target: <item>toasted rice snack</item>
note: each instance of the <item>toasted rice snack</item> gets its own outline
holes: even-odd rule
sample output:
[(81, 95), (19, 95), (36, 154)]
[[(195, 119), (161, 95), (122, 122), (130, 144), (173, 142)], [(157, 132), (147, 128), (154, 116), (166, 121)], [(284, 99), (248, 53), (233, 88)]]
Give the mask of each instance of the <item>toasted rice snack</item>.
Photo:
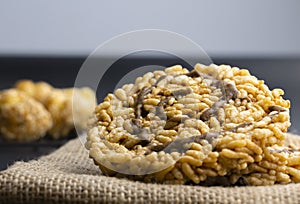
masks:
[[(46, 108), (50, 112), (53, 119), (53, 126), (48, 132), (53, 138), (57, 139), (65, 136), (74, 128), (74, 124), (80, 131), (86, 128), (87, 122), (93, 111), (96, 105), (95, 96), (94, 92), (88, 88), (70, 88), (68, 89), (56, 89), (52, 91), (45, 103)], [(72, 113), (72, 107), (74, 107), (74, 111)]]
[(15, 89), (11, 89), (0, 92), (0, 131), (4, 138), (19, 141), (31, 141), (43, 137), (46, 133), (52, 126), (52, 119), (50, 114), (43, 105), (23, 92)]
[(24, 92), (38, 101), (42, 103), (46, 103), (45, 102), (51, 93), (54, 89), (51, 85), (45, 82), (38, 82), (34, 83), (33, 81), (29, 80), (20, 80), (15, 84), (15, 88)]
[[(96, 104), (94, 91), (89, 88), (74, 88), (60, 89), (54, 88), (49, 84), (45, 82), (39, 82), (35, 83), (29, 80), (21, 80), (15, 84), (16, 89), (21, 90), (27, 93), (27, 94), (43, 104), (50, 113), (53, 119), (53, 126), (47, 133), (56, 139), (65, 137), (75, 126), (78, 130), (82, 130), (86, 129), (88, 119), (91, 116)], [(74, 107), (74, 111), (72, 111), (72, 107)], [(72, 99), (74, 94), (74, 100)]]
[(57, 90), (52, 91), (45, 102), (45, 106), (46, 108), (50, 113), (52, 117), (53, 121), (53, 125), (49, 131), (48, 132), (49, 135), (56, 139), (66, 136), (74, 127), (72, 117), (72, 104), (69, 104), (69, 101), (63, 91), (61, 90), (55, 89)]
[(278, 183), (300, 182), (300, 157), (298, 151), (283, 147), (290, 120), (289, 112), (290, 102), (282, 98), (283, 90), (279, 89), (270, 90), (262, 81), (251, 75), (248, 70), (223, 65), (219, 66), (213, 64), (209, 66), (197, 64), (192, 72), (178, 65), (159, 71), (150, 72), (141, 77), (137, 78), (134, 84), (126, 84), (112, 94), (108, 94), (104, 101), (96, 107), (94, 117), (90, 122), (91, 126), (89, 130), (86, 145), (91, 157), (105, 175), (122, 177), (149, 182), (180, 184), (192, 183), (202, 185), (270, 185)]
[(95, 93), (92, 89), (85, 87), (83, 88), (78, 88), (66, 89), (64, 90), (67, 95), (68, 95), (69, 101), (73, 103), (72, 108), (73, 122), (77, 130), (86, 130), (87, 126), (87, 122), (92, 115), (95, 108), (97, 104), (96, 100)]

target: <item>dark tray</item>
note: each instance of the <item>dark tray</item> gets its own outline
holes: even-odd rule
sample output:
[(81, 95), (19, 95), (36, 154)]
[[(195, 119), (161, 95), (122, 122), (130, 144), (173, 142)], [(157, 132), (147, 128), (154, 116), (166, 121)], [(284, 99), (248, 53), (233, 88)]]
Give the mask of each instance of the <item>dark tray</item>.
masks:
[(6, 169), (8, 166), (19, 160), (26, 161), (33, 159), (35, 159), (43, 155), (50, 153), (59, 147), (63, 145), (69, 141), (69, 140), (77, 137), (77, 135), (74, 130), (72, 133), (65, 137), (60, 139), (54, 139), (49, 136), (46, 136), (40, 139), (34, 141), (22, 142), (4, 140), (0, 134), (0, 170)]

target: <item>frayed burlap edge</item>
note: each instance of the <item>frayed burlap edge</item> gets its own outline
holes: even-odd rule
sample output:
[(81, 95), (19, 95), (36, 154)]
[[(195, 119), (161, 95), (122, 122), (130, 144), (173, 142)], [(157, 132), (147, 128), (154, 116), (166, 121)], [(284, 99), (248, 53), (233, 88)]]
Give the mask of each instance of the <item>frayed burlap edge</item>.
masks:
[[(300, 184), (277, 185), (265, 187), (209, 187), (178, 185), (168, 185), (148, 184), (121, 179), (103, 176), (98, 169), (88, 157), (88, 154), (78, 139), (74, 139), (56, 151), (51, 154), (29, 162), (17, 162), (6, 170), (0, 173), (0, 202), (3, 203), (101, 203), (254, 203), (300, 203)], [(300, 147), (300, 137), (289, 134), (287, 140), (287, 144), (291, 143)]]

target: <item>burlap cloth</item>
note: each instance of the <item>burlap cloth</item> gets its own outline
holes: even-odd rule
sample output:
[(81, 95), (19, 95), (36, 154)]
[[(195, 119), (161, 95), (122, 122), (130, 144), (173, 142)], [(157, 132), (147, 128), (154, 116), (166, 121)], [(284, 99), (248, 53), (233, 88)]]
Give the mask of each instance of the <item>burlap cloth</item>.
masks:
[[(180, 185), (166, 185), (148, 184), (121, 179), (103, 176), (98, 169), (88, 157), (88, 154), (78, 139), (74, 139), (51, 154), (29, 162), (17, 162), (6, 170), (0, 173), (0, 202), (5, 203), (64, 203), (167, 203), (261, 203), (300, 203), (300, 184), (279, 185), (264, 187), (207, 187)], [(300, 146), (300, 137), (289, 134), (287, 143), (292, 143)]]

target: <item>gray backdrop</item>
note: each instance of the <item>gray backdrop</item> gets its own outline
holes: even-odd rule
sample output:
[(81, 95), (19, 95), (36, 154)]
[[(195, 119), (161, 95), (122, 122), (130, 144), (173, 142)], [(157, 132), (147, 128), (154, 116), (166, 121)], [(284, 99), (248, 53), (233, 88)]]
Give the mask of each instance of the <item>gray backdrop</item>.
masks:
[(264, 0), (240, 1), (236, 0), (216, 1), (160, 1), (156, 0), (146, 1), (137, 0), (119, 1), (101, 1), (97, 0), (91, 1), (40, 1), (28, 0), (24, 1), (8, 0), (0, 0), (0, 54), (5, 55), (13, 54), (56, 55), (87, 55), (101, 43), (116, 35), (132, 30), (148, 28), (166, 29), (180, 33), (194, 40), (199, 44), (212, 56), (300, 56), (300, 16), (299, 12), (300, 6), (300, 1)]

